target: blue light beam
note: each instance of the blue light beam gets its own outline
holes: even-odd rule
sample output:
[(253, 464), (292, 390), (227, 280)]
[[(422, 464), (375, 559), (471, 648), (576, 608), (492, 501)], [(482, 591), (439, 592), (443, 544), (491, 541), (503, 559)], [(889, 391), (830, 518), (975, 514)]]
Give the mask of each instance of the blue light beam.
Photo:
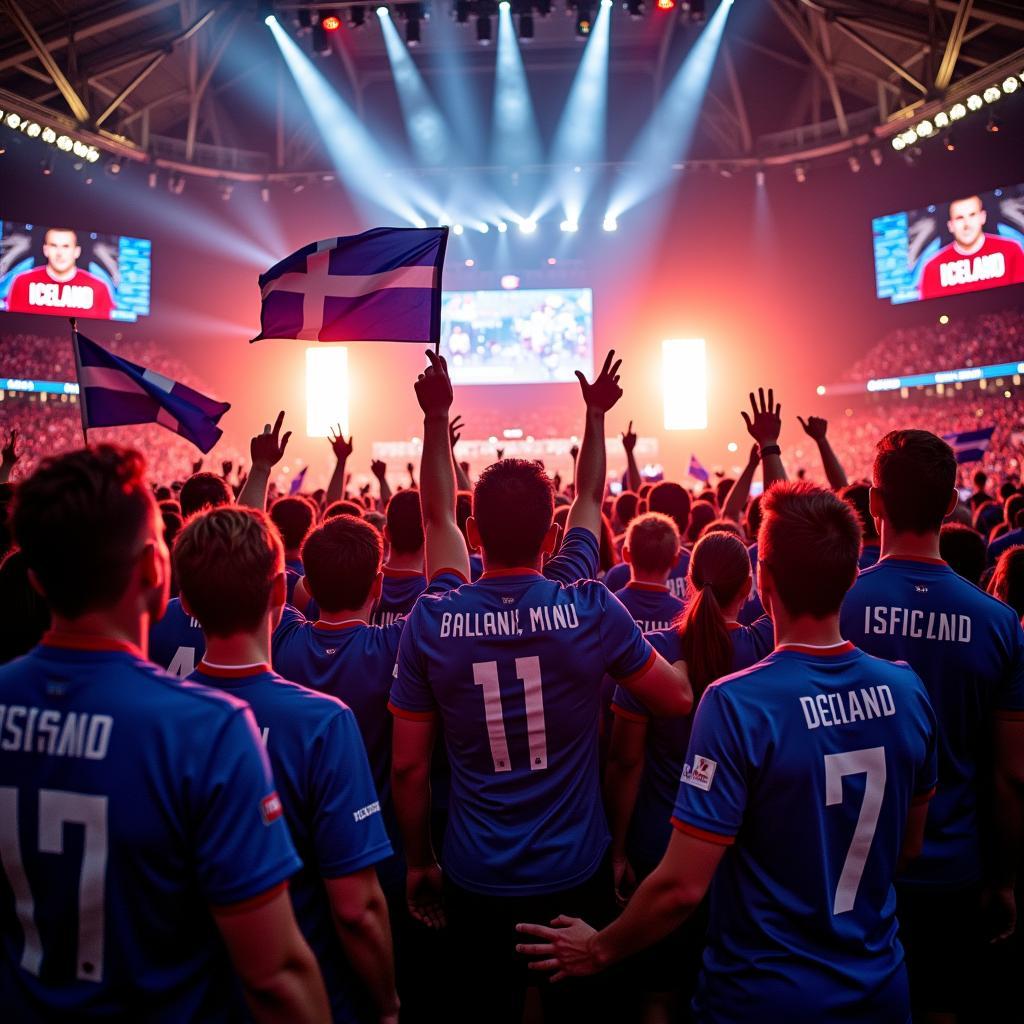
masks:
[(541, 163), (541, 144), (530, 93), (509, 4), (499, 9), (499, 26), (493, 116), (492, 156), (495, 164), (512, 167)]
[(269, 26), (339, 175), (353, 192), (414, 225), (420, 226), (424, 223), (414, 206), (437, 214), (434, 201), (413, 182), (403, 178), (400, 186), (395, 174), (396, 163), (374, 139), (356, 115), (281, 26), (275, 22)]
[(688, 150), (696, 129), (730, 9), (732, 0), (723, 0), (684, 59), (674, 78), (631, 148), (625, 160), (631, 167), (613, 190), (606, 212), (607, 217), (615, 219), (662, 188), (673, 175), (672, 165), (680, 160)]
[(419, 162), (432, 167), (446, 163), (452, 150), (450, 135), (446, 121), (427, 88), (421, 75), (391, 17), (386, 13), (379, 19), (406, 127), (414, 154)]

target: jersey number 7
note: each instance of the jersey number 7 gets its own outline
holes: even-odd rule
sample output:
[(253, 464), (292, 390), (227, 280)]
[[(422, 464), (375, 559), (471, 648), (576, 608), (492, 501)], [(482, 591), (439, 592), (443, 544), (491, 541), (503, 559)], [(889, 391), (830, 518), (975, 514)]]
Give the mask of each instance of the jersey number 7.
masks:
[(848, 775), (866, 774), (864, 796), (853, 835), (839, 879), (834, 899), (833, 916), (852, 910), (876, 829), (884, 793), (886, 778), (885, 747), (875, 747), (824, 756), (826, 793), (826, 806), (843, 803), (843, 778)]
[[(546, 730), (539, 658), (535, 657), (515, 658), (516, 677), (523, 683), (528, 735), (530, 770), (547, 769)], [(512, 770), (502, 706), (497, 661), (473, 663), (474, 683), (482, 688), (489, 743), (495, 772), (508, 772)]]

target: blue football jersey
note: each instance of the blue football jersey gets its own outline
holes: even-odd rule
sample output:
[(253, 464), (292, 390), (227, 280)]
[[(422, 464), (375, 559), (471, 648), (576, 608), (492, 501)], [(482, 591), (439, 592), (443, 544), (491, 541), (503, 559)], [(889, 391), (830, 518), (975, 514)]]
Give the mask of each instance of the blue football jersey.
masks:
[(425, 575), (421, 572), (397, 570), (384, 567), (381, 596), (372, 611), (371, 623), (380, 626), (388, 626), (409, 613), (421, 593), (426, 589), (427, 583)]
[(423, 595), (406, 621), (390, 703), (393, 714), (417, 719), (438, 714), (451, 766), (451, 797), (442, 861), (450, 877), (464, 889), (495, 895), (529, 895), (567, 889), (589, 878), (598, 867), (609, 840), (601, 799), (598, 766), (600, 680), (606, 672), (623, 681), (645, 672), (657, 656), (623, 605), (601, 583), (586, 581), (566, 586), (529, 569), (486, 572), (478, 583), (459, 586), (443, 595)]
[(989, 565), (994, 565), (1002, 553), (1012, 547), (1024, 544), (1024, 529), (1014, 529), (1005, 533), (991, 542), (988, 546), (987, 552)]
[(67, 638), (49, 633), (40, 647), (0, 669), (0, 998), (4, 1020), (78, 1019), (82, 1016), (161, 1022), (237, 1020), (236, 981), (209, 908), (249, 900), (283, 884), (300, 867), (252, 714), (242, 701), (172, 677), (150, 664), (130, 645), (100, 638)]
[(989, 759), (991, 721), (994, 714), (1020, 715), (1024, 710), (1024, 633), (1014, 611), (956, 574), (945, 562), (886, 558), (860, 573), (844, 602), (841, 619), (843, 635), (874, 656), (907, 661), (924, 681), (939, 724), (939, 785), (928, 816), (924, 853), (909, 866), (906, 881), (951, 886), (970, 885), (981, 877), (978, 794), (989, 786), (981, 768)]
[(341, 623), (307, 622), (294, 608), (286, 608), (272, 641), (273, 668), (287, 679), (342, 700), (353, 712), (364, 742), (387, 830), (397, 855), (379, 866), (382, 881), (390, 884), (404, 879), (404, 867), (398, 857), (399, 837), (391, 797), (392, 720), (387, 707), (403, 626), (401, 622), (385, 627), (371, 626), (356, 620)]
[(785, 645), (748, 670), (723, 678), (706, 689), (695, 716), (673, 816), (677, 829), (728, 847), (712, 882), (709, 936), (694, 1004), (697, 1019), (717, 1022), (908, 1022), (910, 1013), (903, 952), (898, 940), (893, 879), (912, 802), (928, 799), (936, 783), (935, 720), (923, 684), (909, 666), (874, 659), (846, 643), (828, 649)]
[(290, 890), (296, 918), (319, 963), (328, 993), (334, 1022), (356, 1023), (367, 1018), (373, 1007), (364, 985), (349, 965), (338, 938), (323, 880), (347, 876), (389, 857), (393, 851), (381, 819), (380, 806), (355, 716), (340, 700), (282, 679), (266, 665), (224, 669), (201, 662), (191, 680), (226, 691), (249, 704), (267, 749), (288, 827), (303, 867), (292, 879)]
[[(684, 548), (680, 553), (676, 565), (668, 577), (667, 585), (671, 594), (681, 601), (685, 600), (687, 576), (690, 559), (690, 551)], [(631, 575), (630, 566), (625, 563), (620, 563), (610, 568), (604, 579), (604, 583), (613, 593), (619, 591), (629, 583)]]
[(637, 622), (641, 629), (645, 633), (668, 629), (685, 607), (684, 603), (673, 595), (666, 586), (635, 581), (631, 581), (623, 588), (615, 592), (615, 596), (620, 600)]
[(483, 573), (483, 566), (482, 557), (478, 554), (472, 553), (469, 555), (470, 573), (470, 578), (471, 582), (476, 582)]
[[(631, 860), (645, 875), (659, 862), (665, 851), (671, 832), (671, 818), (690, 736), (692, 716), (671, 718), (652, 716), (646, 707), (625, 688), (618, 686), (613, 693), (612, 712), (622, 717), (647, 724), (644, 766), (630, 827), (627, 848)], [(765, 615), (753, 626), (729, 625), (733, 649), (731, 671), (737, 672), (754, 664), (770, 653), (774, 645), (774, 629), (772, 621)], [(678, 629), (647, 633), (647, 638), (658, 653), (671, 663), (685, 659)]]
[(868, 568), (874, 565), (878, 562), (880, 555), (880, 542), (877, 540), (863, 542), (860, 554), (858, 560), (858, 569), (863, 569)]
[(205, 637), (197, 620), (185, 612), (179, 597), (169, 600), (164, 616), (157, 622), (151, 623), (148, 643), (150, 660), (173, 675), (183, 679), (191, 674), (202, 658), (206, 647)]

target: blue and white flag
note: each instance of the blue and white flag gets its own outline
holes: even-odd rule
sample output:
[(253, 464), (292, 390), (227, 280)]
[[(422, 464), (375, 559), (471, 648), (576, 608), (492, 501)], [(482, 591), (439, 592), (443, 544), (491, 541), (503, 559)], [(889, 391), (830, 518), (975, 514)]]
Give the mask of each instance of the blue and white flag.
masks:
[(333, 238), (309, 244), (275, 265), (259, 278), (262, 300), (260, 333), (253, 341), (270, 338), (316, 341), (381, 341), (437, 343), (440, 335), (441, 281), (449, 228), (376, 228), (355, 236)]
[(709, 479), (708, 471), (704, 468), (695, 455), (691, 454), (688, 472), (689, 476), (706, 483)]
[(943, 435), (944, 440), (948, 442), (954, 451), (957, 463), (962, 464), (978, 461), (982, 459), (990, 444), (995, 427), (988, 427), (981, 429)]
[(300, 492), (304, 484), (308, 466), (303, 466), (292, 480), (289, 487), (289, 495), (295, 495)]
[(217, 423), (231, 404), (216, 401), (163, 375), (118, 357), (76, 331), (73, 336), (79, 386), (79, 398), (84, 428), (157, 423), (189, 440), (205, 453), (209, 452), (223, 434)]

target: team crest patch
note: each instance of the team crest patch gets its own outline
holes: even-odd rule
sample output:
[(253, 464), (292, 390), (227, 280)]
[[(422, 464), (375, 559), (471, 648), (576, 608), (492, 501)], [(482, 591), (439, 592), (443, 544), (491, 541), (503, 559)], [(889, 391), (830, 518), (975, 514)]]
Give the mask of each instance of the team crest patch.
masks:
[(281, 817), (283, 813), (283, 807), (280, 799), (278, 795), (275, 791), (260, 801), (260, 813), (264, 824), (269, 825), (275, 820)]
[(681, 778), (682, 782), (705, 791), (710, 790), (718, 763), (701, 755), (694, 755), (693, 764), (685, 764)]

